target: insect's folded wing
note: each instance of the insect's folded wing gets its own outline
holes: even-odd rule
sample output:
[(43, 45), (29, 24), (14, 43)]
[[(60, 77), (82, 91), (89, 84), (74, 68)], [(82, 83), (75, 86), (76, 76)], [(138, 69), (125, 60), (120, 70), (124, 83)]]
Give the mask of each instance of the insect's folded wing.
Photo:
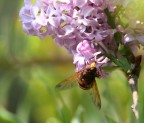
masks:
[(92, 90), (91, 95), (92, 93), (92, 99), (95, 105), (100, 109), (101, 107), (101, 100), (99, 92), (97, 85), (97, 84), (94, 80), (93, 85), (91, 92)]
[(79, 73), (75, 74), (68, 78), (64, 80), (58, 84), (56, 85), (56, 89), (59, 90), (63, 90), (68, 89), (72, 87), (77, 86), (78, 83), (77, 83), (79, 75)]

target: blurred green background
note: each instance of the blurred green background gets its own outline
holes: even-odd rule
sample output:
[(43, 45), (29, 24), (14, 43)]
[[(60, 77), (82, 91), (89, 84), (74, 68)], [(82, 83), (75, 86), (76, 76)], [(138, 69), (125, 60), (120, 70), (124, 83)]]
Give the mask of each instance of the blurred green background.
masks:
[[(7, 1), (9, 0), (0, 0), (0, 123), (134, 123), (136, 122), (133, 114), (131, 110), (132, 99), (131, 98), (131, 92), (125, 77), (121, 72), (117, 70), (111, 73), (111, 74), (108, 78), (100, 80), (96, 79), (98, 84), (102, 101), (102, 109), (98, 110), (93, 104), (89, 95), (87, 92), (82, 90), (78, 87), (63, 91), (59, 92), (55, 90), (55, 86), (57, 83), (73, 74), (74, 74), (74, 66), (72, 63), (72, 56), (66, 52), (64, 48), (60, 48), (56, 46), (53, 40), (49, 37), (41, 40), (37, 37), (27, 36), (22, 30), (22, 26), (20, 22), (19, 15), (19, 11), (23, 4), (23, 1), (17, 0)], [(140, 123), (144, 120), (143, 116), (144, 110), (144, 88), (143, 78), (144, 70), (142, 70), (140, 75), (139, 84), (139, 101)]]

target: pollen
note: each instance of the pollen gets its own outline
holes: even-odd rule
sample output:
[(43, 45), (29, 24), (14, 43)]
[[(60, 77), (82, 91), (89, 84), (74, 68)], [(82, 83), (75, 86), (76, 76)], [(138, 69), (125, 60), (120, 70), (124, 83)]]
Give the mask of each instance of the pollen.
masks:
[(96, 67), (96, 63), (94, 62), (92, 62), (90, 66), (92, 68)]

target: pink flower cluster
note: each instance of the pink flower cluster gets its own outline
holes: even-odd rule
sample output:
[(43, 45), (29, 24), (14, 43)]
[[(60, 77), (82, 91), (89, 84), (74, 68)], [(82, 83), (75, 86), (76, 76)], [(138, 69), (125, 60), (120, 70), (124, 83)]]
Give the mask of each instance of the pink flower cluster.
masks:
[[(103, 48), (106, 50), (111, 50), (111, 47), (116, 47), (116, 45), (114, 39), (112, 38), (115, 31), (111, 29), (107, 22), (107, 17), (104, 11), (107, 8), (109, 8), (109, 4), (107, 0), (37, 0), (35, 4), (31, 4), (31, 0), (26, 0), (24, 1), (25, 5), (21, 8), (20, 15), (21, 21), (23, 25), (23, 29), (27, 34), (35, 36), (40, 36), (38, 37), (43, 38), (47, 36), (51, 36), (55, 41), (57, 45), (62, 46), (64, 46), (69, 52), (73, 54), (74, 58), (74, 63), (76, 66), (76, 71), (79, 71), (84, 68), (88, 64), (93, 63), (91, 62), (96, 62), (98, 67), (103, 65), (107, 65), (109, 59), (103, 55)], [(101, 44), (102, 48), (97, 45)]]

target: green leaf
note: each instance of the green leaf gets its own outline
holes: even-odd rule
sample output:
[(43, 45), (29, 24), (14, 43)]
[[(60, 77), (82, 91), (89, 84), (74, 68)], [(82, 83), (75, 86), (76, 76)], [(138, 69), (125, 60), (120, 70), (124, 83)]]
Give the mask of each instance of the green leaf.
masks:
[(0, 123), (18, 123), (18, 121), (15, 116), (3, 108), (0, 108)]
[(128, 19), (127, 19), (125, 14), (125, 10), (123, 6), (118, 6), (114, 13), (116, 19), (116, 17), (117, 17), (119, 21), (120, 25), (122, 25), (125, 29), (128, 25)]
[(119, 15), (119, 18), (118, 16), (120, 24), (125, 28), (129, 25), (128, 23), (128, 19), (123, 15)]
[(83, 118), (83, 115), (84, 109), (81, 105), (79, 106), (78, 107), (73, 118), (72, 117), (71, 123), (81, 123)]
[(124, 71), (128, 71), (130, 68), (131, 67), (129, 62), (128, 61), (126, 57), (121, 56), (121, 60), (117, 59), (116, 57), (111, 54), (107, 54), (109, 55), (107, 56), (110, 60), (111, 58), (111, 61), (115, 63), (118, 67), (122, 68)]
[(119, 45), (121, 42), (121, 36), (120, 32), (116, 32), (114, 35), (114, 38), (118, 46), (119, 46)]
[(104, 9), (106, 16), (107, 14), (108, 22), (108, 23), (111, 27), (111, 28), (115, 29), (116, 28), (115, 19), (111, 14), (108, 9), (107, 7), (105, 10)]
[(110, 72), (115, 70), (119, 68), (118, 66), (106, 66), (102, 68), (104, 69), (104, 71)]
[(116, 57), (111, 54), (108, 54), (107, 57), (113, 61), (117, 66), (122, 67), (123, 67), (123, 65)]
[(110, 116), (107, 115), (105, 116), (108, 122), (109, 123), (117, 123), (115, 120), (110, 117)]
[(131, 64), (135, 58), (134, 58), (133, 54), (132, 54), (130, 49), (129, 48), (124, 46), (125, 45), (120, 45), (119, 47), (119, 51), (121, 55), (121, 59), (120, 59), (125, 68), (126, 72), (127, 71), (131, 69)]
[(122, 5), (119, 6), (118, 5), (113, 13), (113, 16), (116, 18), (119, 13), (124, 9)]

